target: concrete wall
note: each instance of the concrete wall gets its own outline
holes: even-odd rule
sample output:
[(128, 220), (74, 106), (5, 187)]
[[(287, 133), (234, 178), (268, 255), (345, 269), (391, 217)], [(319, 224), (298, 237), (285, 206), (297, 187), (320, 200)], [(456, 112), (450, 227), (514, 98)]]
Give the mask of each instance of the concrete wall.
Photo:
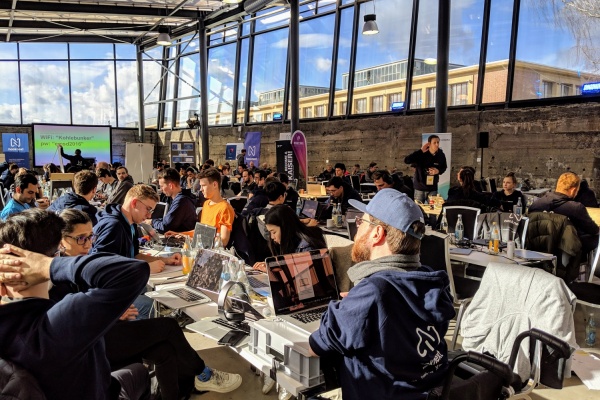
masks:
[[(596, 193), (600, 193), (600, 104), (589, 103), (577, 105), (508, 109), (479, 112), (471, 111), (451, 111), (448, 116), (448, 131), (453, 134), (452, 162), (453, 180), (459, 167), (463, 165), (475, 166), (479, 177), (479, 164), (476, 160), (481, 151), (476, 148), (476, 134), (480, 131), (490, 131), (490, 148), (484, 150), (484, 176), (500, 178), (510, 171), (515, 171), (519, 179), (529, 178), (536, 187), (553, 187), (559, 175), (566, 171), (573, 171), (586, 178)], [(434, 128), (434, 114), (408, 116), (394, 116), (325, 122), (301, 122), (300, 128), (307, 136), (308, 144), (309, 174), (318, 174), (323, 168), (327, 159), (331, 162), (344, 162), (348, 168), (357, 162), (364, 168), (372, 161), (377, 161), (380, 167), (395, 168), (409, 174), (409, 167), (402, 162), (405, 156), (420, 147), (421, 133), (432, 132)], [(281, 133), (289, 130), (289, 125), (270, 125), (248, 126), (243, 128), (241, 136), (247, 131), (263, 131), (261, 147), (261, 161), (275, 165), (275, 142)], [(218, 163), (224, 162), (225, 143), (236, 142), (240, 134), (236, 128), (210, 128), (210, 157)], [(170, 135), (160, 133), (159, 138)]]

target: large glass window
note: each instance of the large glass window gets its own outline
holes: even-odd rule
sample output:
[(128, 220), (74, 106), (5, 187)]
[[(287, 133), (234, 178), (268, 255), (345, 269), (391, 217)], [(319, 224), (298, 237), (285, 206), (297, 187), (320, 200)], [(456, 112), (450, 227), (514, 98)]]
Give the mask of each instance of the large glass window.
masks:
[[(154, 61), (144, 61), (143, 64), (144, 86), (144, 103), (157, 102), (160, 97), (160, 83), (163, 71), (160, 64)], [(144, 109), (145, 125), (146, 128), (158, 128), (158, 104), (154, 103), (155, 104), (145, 105)]]
[[(382, 95), (389, 91), (399, 91), (404, 89), (406, 82), (406, 69), (408, 54), (408, 40), (410, 33), (411, 12), (406, 11), (412, 9), (413, 0), (378, 0), (376, 4), (377, 10), (386, 10), (377, 14), (377, 24), (380, 32), (376, 35), (365, 35), (359, 34), (357, 46), (356, 67), (354, 82), (354, 97), (359, 97), (365, 95)], [(360, 14), (361, 28), (364, 15), (373, 13), (373, 2), (367, 2), (360, 5)], [(383, 105), (381, 100), (381, 105), (369, 112), (376, 112), (383, 111)], [(361, 112), (357, 109), (352, 109), (353, 115)]]
[(234, 82), (236, 50), (236, 43), (225, 45), (209, 49), (208, 58), (208, 122), (212, 125), (217, 124), (230, 123), (232, 119)]
[(181, 127), (187, 127), (186, 121), (192, 117), (196, 113), (200, 113), (200, 94), (199, 89), (200, 85), (199, 68), (199, 54), (195, 53), (187, 56), (181, 57), (180, 62), (180, 77), (178, 89), (178, 98), (183, 99), (178, 101), (176, 126)]
[(237, 112), (238, 117), (237, 119), (239, 123), (241, 117), (241, 122), (245, 121), (244, 120), (244, 111), (246, 104), (246, 92), (247, 82), (248, 62), (249, 42), (248, 38), (242, 40), (240, 45), (241, 47), (240, 51), (239, 70), (238, 97)]
[(436, 96), (436, 89), (435, 87), (431, 87), (426, 89), (426, 94), (427, 98), (426, 99), (428, 108), (435, 108)]
[(34, 62), (21, 62), (22, 103), (23, 115), (23, 123), (54, 123), (71, 124), (71, 115), (69, 93), (69, 81), (68, 66), (66, 61), (56, 61)]
[(117, 92), (118, 112), (118, 126), (123, 127), (137, 127), (139, 123), (138, 89), (137, 84), (133, 84), (137, 79), (137, 69), (135, 61), (116, 61)]
[(262, 118), (262, 110), (266, 108), (271, 108), (276, 104), (283, 102), (287, 58), (288, 36), (288, 28), (257, 35), (255, 41), (253, 60), (251, 93), (250, 104), (250, 115), (249, 122), (258, 122), (258, 117)]
[(71, 43), (69, 46), (69, 55), (71, 59), (111, 59), (115, 58), (113, 44), (107, 43)]
[[(353, 27), (354, 8), (351, 7), (341, 10), (340, 21), (340, 33), (338, 55), (338, 59), (334, 61), (338, 64), (336, 64), (335, 101), (341, 104), (346, 102), (347, 97), (351, 52), (351, 42)], [(334, 112), (334, 115), (345, 115), (346, 111), (346, 107), (343, 107), (338, 114)]]
[(19, 43), (20, 58), (24, 60), (66, 60), (68, 57), (67, 43)]
[(448, 105), (464, 105), (472, 103), (469, 98), (468, 87), (468, 83), (466, 82), (459, 83), (450, 85), (449, 90), (449, 98)]
[(70, 66), (71, 68), (71, 91), (72, 102), (73, 124), (98, 125), (116, 125), (115, 82), (114, 62), (110, 61), (72, 61)]
[(504, 102), (506, 99), (506, 93), (508, 78), (508, 63), (510, 44), (511, 29), (514, 0), (496, 0), (491, 2), (489, 31), (488, 36), (487, 54), (482, 102), (489, 103)]
[(0, 81), (0, 123), (21, 124), (20, 105), (19, 86), (18, 67), (18, 63), (6, 61), (7, 62), (0, 62), (0, 75), (2, 78)]
[(572, 6), (573, 2), (552, 1), (542, 2), (531, 0), (521, 0), (521, 6), (513, 91), (513, 100), (555, 97), (569, 95), (570, 91), (560, 91), (560, 85), (580, 85), (586, 82), (599, 80), (598, 66), (600, 62), (598, 47), (600, 40), (600, 22), (592, 7), (597, 7), (595, 2), (575, 2), (579, 6)]
[(16, 43), (0, 43), (0, 60), (17, 60), (18, 56), (17, 45)]

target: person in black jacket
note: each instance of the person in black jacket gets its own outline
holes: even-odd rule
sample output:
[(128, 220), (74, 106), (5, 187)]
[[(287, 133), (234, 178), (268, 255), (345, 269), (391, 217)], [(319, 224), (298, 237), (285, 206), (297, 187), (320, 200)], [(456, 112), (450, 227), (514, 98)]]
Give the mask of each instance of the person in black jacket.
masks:
[(18, 165), (16, 164), (10, 164), (8, 168), (9, 169), (4, 170), (0, 178), (5, 189), (9, 190), (10, 188), (14, 183), (16, 175), (19, 169)]
[(347, 210), (350, 206), (349, 204), (349, 200), (352, 199), (362, 203), (362, 199), (359, 193), (355, 190), (339, 176), (335, 176), (329, 180), (328, 185), (326, 188), (327, 192), (331, 197), (332, 203), (341, 203), (342, 211), (345, 214)]
[(193, 230), (198, 219), (196, 213), (195, 199), (190, 196), (183, 193), (179, 181), (179, 174), (175, 169), (169, 168), (162, 172), (159, 176), (159, 185), (163, 194), (172, 198), (172, 201), (167, 213), (164, 217), (153, 219), (151, 222), (152, 226), (160, 233), (164, 233), (169, 230), (179, 232)]
[[(64, 222), (55, 213), (33, 209), (13, 216), (0, 225), (0, 245), (11, 245), (1, 249), (1, 258), (17, 260), (23, 267), (21, 281), (7, 282), (4, 278), (0, 288), (2, 303), (0, 310), (0, 356), (21, 366), (35, 377), (48, 400), (99, 400), (125, 398), (119, 395), (120, 390), (129, 391), (127, 399), (148, 399), (150, 386), (148, 374), (142, 364), (127, 367), (129, 376), (120, 372), (112, 375), (106, 356), (103, 337), (145, 286), (149, 277), (149, 267), (145, 261), (135, 261), (114, 255), (100, 254), (80, 257), (52, 258), (58, 247)], [(55, 283), (70, 283), (93, 289), (85, 293), (73, 294), (56, 303), (48, 299), (48, 281)]]
[(414, 199), (426, 203), (429, 195), (437, 195), (438, 185), (440, 175), (446, 171), (447, 167), (446, 157), (443, 152), (439, 147), (440, 139), (438, 135), (430, 135), (427, 142), (418, 150), (407, 156), (404, 160), (406, 164), (416, 164), (414, 178)]
[(593, 207), (597, 208), (599, 205), (595, 192), (590, 188), (588, 183), (586, 179), (582, 179), (580, 185), (579, 191), (574, 199), (574, 201), (580, 202), (582, 204), (586, 207)]
[(548, 211), (567, 216), (576, 228), (578, 236), (582, 243), (582, 250), (583, 254), (587, 254), (598, 246), (600, 228), (591, 218), (584, 205), (573, 200), (576, 196), (581, 182), (579, 177), (575, 173), (567, 172), (561, 175), (557, 181), (555, 191), (546, 193), (543, 197), (536, 199), (532, 205), (528, 208), (528, 213)]
[(472, 168), (461, 168), (458, 174), (459, 186), (453, 186), (448, 192), (447, 202), (453, 202), (459, 200), (472, 200), (484, 206), (499, 207), (501, 203), (496, 199), (492, 198), (488, 200), (485, 195), (475, 189), (474, 182), (474, 174)]
[(61, 157), (62, 157), (70, 161), (71, 167), (75, 167), (78, 171), (83, 169), (88, 168), (88, 164), (86, 160), (81, 156), (81, 152), (80, 148), (75, 150), (75, 155), (68, 155), (64, 153), (64, 151), (63, 146), (59, 144), (58, 146), (60, 150)]
[(397, 174), (392, 175), (386, 170), (374, 170), (371, 176), (371, 180), (375, 185), (377, 192), (385, 188), (391, 188), (406, 194), (412, 199), (413, 191), (405, 185), (402, 179)]
[(60, 213), (63, 209), (72, 208), (80, 210), (86, 213), (94, 226), (97, 222), (96, 214), (97, 212), (97, 208), (88, 202), (93, 199), (98, 181), (98, 176), (92, 172), (85, 170), (87, 171), (81, 171), (75, 174), (73, 184), (74, 193), (70, 192), (63, 195), (53, 202), (48, 209), (57, 213)]
[(524, 210), (527, 203), (525, 197), (521, 191), (515, 189), (517, 181), (514, 173), (510, 171), (503, 179), (503, 189), (492, 194), (492, 198), (500, 202), (502, 210), (506, 212), (513, 212), (513, 207), (518, 204), (519, 200), (521, 200), (521, 209)]

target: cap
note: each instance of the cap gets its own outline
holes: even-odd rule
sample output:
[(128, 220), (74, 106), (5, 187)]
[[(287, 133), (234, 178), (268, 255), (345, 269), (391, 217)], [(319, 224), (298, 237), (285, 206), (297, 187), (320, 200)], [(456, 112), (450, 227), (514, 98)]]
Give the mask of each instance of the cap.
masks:
[(379, 191), (370, 201), (367, 205), (355, 200), (349, 200), (349, 204), (357, 209), (374, 217), (391, 226), (419, 239), (424, 235), (417, 234), (412, 228), (413, 223), (419, 221), (424, 223), (423, 215), (419, 206), (410, 198), (405, 194), (391, 188), (387, 188)]

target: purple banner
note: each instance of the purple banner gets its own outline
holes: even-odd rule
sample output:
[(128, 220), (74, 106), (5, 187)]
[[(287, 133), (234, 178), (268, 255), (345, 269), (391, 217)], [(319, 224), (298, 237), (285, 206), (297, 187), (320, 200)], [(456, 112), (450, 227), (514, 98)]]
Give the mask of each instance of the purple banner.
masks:
[(250, 162), (254, 162), (254, 164), (257, 168), (259, 166), (260, 154), (261, 136), (261, 132), (247, 132), (245, 136), (245, 140), (244, 144), (246, 151), (245, 162), (248, 166)]
[(295, 154), (298, 161), (300, 171), (303, 175), (306, 180), (308, 179), (307, 147), (306, 138), (302, 131), (298, 130), (293, 133), (291, 140), (292, 148)]

